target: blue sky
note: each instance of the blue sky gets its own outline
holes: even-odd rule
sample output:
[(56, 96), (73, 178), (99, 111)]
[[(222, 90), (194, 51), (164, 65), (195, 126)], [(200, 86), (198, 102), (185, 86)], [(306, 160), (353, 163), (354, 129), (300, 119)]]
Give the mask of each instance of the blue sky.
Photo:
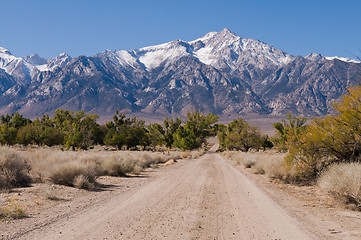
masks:
[(189, 41), (201, 37), (211, 31), (221, 31), (225, 26), (241, 37), (258, 39), (293, 55), (300, 55), (304, 56), (311, 52), (321, 53), (327, 56), (338, 56), (354, 58), (361, 55), (361, 0), (355, 0), (310, 0), (295, 1), (273, 0), (261, 1), (223, 0), (219, 1), (207, 0), (181, 0), (177, 1), (167, 0), (129, 0), (125, 1), (105, 0), (94, 1), (90, 0), (49, 0), (45, 1), (37, 0), (0, 0), (0, 46), (8, 48), (15, 56), (24, 56), (36, 53), (44, 57), (53, 58), (64, 51), (74, 57), (82, 54), (91, 55), (105, 50), (132, 49), (158, 44), (178, 39)]

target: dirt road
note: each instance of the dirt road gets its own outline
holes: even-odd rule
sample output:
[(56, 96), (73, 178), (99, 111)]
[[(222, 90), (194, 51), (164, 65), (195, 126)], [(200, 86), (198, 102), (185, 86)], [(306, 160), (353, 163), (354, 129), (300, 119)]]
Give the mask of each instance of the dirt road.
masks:
[(106, 199), (89, 204), (86, 208), (74, 209), (71, 213), (50, 221), (42, 226), (35, 226), (24, 234), (15, 237), (21, 239), (294, 239), (319, 239), (320, 237), (308, 232), (308, 227), (304, 226), (289, 213), (273, 200), (261, 189), (220, 155), (212, 153), (195, 160), (185, 160), (163, 171), (154, 178), (135, 188), (120, 194), (107, 195)]

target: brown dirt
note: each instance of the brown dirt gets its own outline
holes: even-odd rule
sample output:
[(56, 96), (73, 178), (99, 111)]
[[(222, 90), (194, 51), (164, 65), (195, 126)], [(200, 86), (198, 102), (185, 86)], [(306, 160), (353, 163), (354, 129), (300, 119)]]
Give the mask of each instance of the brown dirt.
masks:
[(265, 177), (254, 175), (217, 154), (211, 153), (194, 160), (181, 160), (170, 166), (144, 172), (140, 177), (126, 178), (114, 178), (108, 177), (100, 178), (98, 181), (109, 186), (102, 191), (92, 192), (59, 186), (54, 187), (59, 200), (48, 200), (49, 188), (44, 184), (37, 184), (33, 187), (18, 189), (14, 192), (2, 194), (0, 204), (8, 202), (16, 203), (28, 210), (29, 218), (0, 222), (0, 235), (4, 239), (153, 239), (361, 239), (361, 213), (333, 207), (328, 198), (322, 193), (317, 193), (317, 188), (307, 187), (297, 187), (288, 185), (269, 183)]

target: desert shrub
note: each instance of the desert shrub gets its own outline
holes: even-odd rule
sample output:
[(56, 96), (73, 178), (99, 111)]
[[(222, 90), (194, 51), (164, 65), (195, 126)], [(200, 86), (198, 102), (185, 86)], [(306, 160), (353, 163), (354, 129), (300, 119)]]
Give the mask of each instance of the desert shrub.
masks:
[(47, 186), (44, 190), (44, 194), (46, 198), (47, 199), (57, 201), (62, 199), (58, 196), (58, 193), (56, 189), (55, 185), (50, 184), (52, 185), (47, 185)]
[(301, 181), (299, 176), (295, 170), (292, 166), (287, 166), (285, 163), (284, 159), (281, 157), (276, 159), (276, 158), (271, 161), (268, 162), (265, 168), (266, 168), (266, 173), (269, 178), (273, 180), (277, 180), (281, 181), (285, 183), (298, 183)]
[(265, 172), (264, 165), (256, 163), (253, 167), (253, 173), (256, 174), (265, 174)]
[(321, 175), (318, 181), (318, 185), (323, 189), (330, 193), (334, 198), (341, 201), (346, 204), (352, 204), (356, 206), (361, 211), (361, 163), (340, 163), (331, 165), (326, 171), (324, 171)]
[(190, 151), (185, 151), (181, 153), (181, 157), (184, 159), (189, 158), (191, 155)]
[(257, 160), (254, 155), (250, 155), (252, 156), (248, 156), (244, 157), (242, 161), (244, 166), (247, 168), (250, 168), (256, 164)]
[(0, 189), (8, 189), (13, 187), (26, 186), (32, 181), (28, 173), (30, 169), (30, 165), (24, 161), (24, 159), (20, 156), (8, 148), (1, 148), (0, 153)]
[(191, 158), (194, 159), (198, 158), (205, 154), (205, 150), (201, 149), (197, 150), (195, 150), (191, 151)]
[[(57, 165), (59, 166), (54, 167), (50, 174), (49, 178), (53, 183), (63, 185), (76, 187), (83, 188), (87, 188), (92, 185), (96, 184), (96, 171), (93, 166), (90, 166), (77, 161), (69, 162), (62, 164)], [(81, 180), (83, 182), (81, 185)]]
[(137, 166), (137, 161), (134, 159), (132, 155), (124, 155), (118, 154), (120, 155), (113, 155), (108, 158), (109, 159), (104, 159), (101, 163), (101, 168), (103, 172), (104, 175), (117, 176), (126, 176), (127, 173), (132, 173), (135, 168), (136, 164)]
[(9, 201), (10, 202), (6, 205), (8, 206), (2, 207), (0, 209), (0, 219), (16, 219), (23, 218), (27, 216), (26, 212), (22, 208), (17, 205), (12, 203)]
[(80, 189), (93, 189), (95, 188), (94, 181), (90, 181), (88, 176), (82, 174), (75, 176), (75, 177), (73, 181), (73, 186)]

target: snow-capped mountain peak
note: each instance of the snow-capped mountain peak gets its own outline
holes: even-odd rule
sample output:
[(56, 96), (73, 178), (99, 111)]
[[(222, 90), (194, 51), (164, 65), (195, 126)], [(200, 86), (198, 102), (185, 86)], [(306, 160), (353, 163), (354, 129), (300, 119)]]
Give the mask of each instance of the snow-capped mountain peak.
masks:
[(355, 63), (361, 63), (361, 61), (359, 61), (357, 60), (344, 57), (332, 56), (334, 57), (324, 57), (328, 60), (334, 60), (336, 59), (344, 62)]
[(328, 61), (336, 60), (334, 59), (349, 63), (361, 63), (361, 61), (344, 57), (332, 56), (334, 57), (328, 57), (321, 54), (313, 53), (311, 53), (306, 56), (305, 55), (305, 60), (306, 59), (318, 62), (319, 61), (330, 60)]
[(1, 47), (0, 48), (0, 54), (13, 55), (11, 53), (8, 49)]
[(248, 64), (251, 57), (253, 59), (250, 64), (258, 65), (262, 68), (270, 66), (281, 66), (290, 62), (294, 57), (257, 40), (242, 38), (226, 28), (219, 32), (211, 32), (202, 37), (192, 41), (187, 42), (179, 39), (166, 43), (158, 45), (146, 47), (137, 50), (127, 51), (132, 57), (129, 56), (124, 59), (124, 51), (120, 63), (125, 65), (130, 59), (133, 63), (136, 59), (149, 70), (171, 62), (181, 57), (188, 56), (193, 56), (203, 63), (218, 68), (229, 68), (234, 71), (241, 65)]
[(326, 59), (324, 55), (315, 53), (312, 53), (308, 54), (306, 57), (305, 55), (305, 59), (311, 60), (314, 61), (318, 62), (316, 61), (321, 61)]
[(254, 39), (246, 39), (238, 36), (228, 29), (226, 28), (219, 32), (214, 32), (210, 33), (205, 36), (194, 41), (189, 42), (195, 49), (194, 55), (202, 62), (206, 64), (211, 65), (217, 68), (229, 68), (233, 70), (237, 69), (240, 65), (248, 64), (250, 59), (252, 59), (251, 64), (256, 64), (262, 68), (273, 65), (274, 66), (281, 66), (290, 62), (293, 58), (292, 56), (277, 49), (271, 46)]
[(36, 67), (38, 67), (40, 71), (50, 71), (58, 67), (62, 68), (63, 67), (69, 62), (73, 59), (69, 56), (69, 55), (64, 52), (64, 53), (59, 54), (56, 58), (48, 60), (48, 64), (39, 66)]
[(14, 77), (17, 81), (22, 82), (27, 82), (31, 80), (31, 75), (34, 70), (34, 68), (31, 64), (27, 63), (23, 58), (14, 57), (8, 49), (0, 47), (0, 69), (4, 69), (6, 73)]
[(36, 53), (29, 56), (24, 57), (24, 60), (30, 64), (36, 66), (36, 65), (40, 65), (47, 64), (47, 60), (41, 57), (37, 54)]

